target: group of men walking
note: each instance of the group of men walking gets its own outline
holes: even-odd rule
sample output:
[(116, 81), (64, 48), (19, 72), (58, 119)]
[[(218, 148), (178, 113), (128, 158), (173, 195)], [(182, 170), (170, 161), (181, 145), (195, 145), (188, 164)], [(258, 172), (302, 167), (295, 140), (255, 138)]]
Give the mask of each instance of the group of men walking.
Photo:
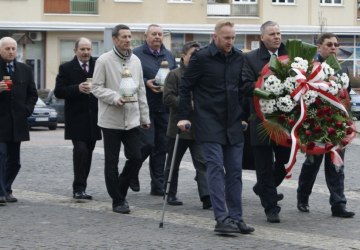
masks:
[[(276, 191), (286, 175), (285, 166), (289, 159), (290, 149), (279, 145), (268, 138), (260, 137), (257, 129), (261, 121), (256, 115), (252, 95), (259, 74), (272, 55), (280, 56), (288, 54), (282, 42), (280, 28), (276, 22), (270, 21), (262, 24), (260, 31), (260, 48), (245, 54), (233, 47), (236, 35), (234, 23), (227, 21), (220, 21), (216, 24), (210, 44), (202, 48), (195, 42), (187, 42), (183, 47), (180, 68), (176, 64), (175, 58), (163, 44), (163, 30), (159, 25), (150, 24), (145, 32), (145, 44), (131, 50), (131, 29), (122, 23), (114, 27), (112, 33), (113, 48), (99, 57), (95, 62), (91, 55), (91, 41), (87, 38), (80, 38), (75, 44), (73, 60), (60, 65), (56, 81), (55, 96), (65, 99), (65, 138), (73, 142), (73, 199), (92, 199), (92, 195), (86, 193), (88, 175), (90, 171), (93, 151), (97, 140), (103, 138), (105, 158), (105, 184), (112, 201), (113, 212), (125, 214), (131, 212), (127, 197), (129, 188), (135, 192), (140, 190), (139, 172), (144, 161), (149, 158), (151, 195), (163, 197), (170, 171), (170, 162), (175, 158), (167, 201), (168, 205), (183, 205), (182, 201), (176, 196), (180, 163), (185, 151), (189, 148), (195, 168), (200, 201), (204, 209), (214, 208), (215, 232), (251, 234), (255, 229), (244, 222), (242, 207), (242, 183), (243, 149), (246, 142), (251, 145), (257, 180), (253, 190), (260, 198), (268, 223), (280, 223), (280, 209), (278, 202), (284, 196)], [(27, 126), (19, 128), (10, 110), (17, 108), (22, 125), (33, 109), (37, 96), (32, 76), (28, 74), (25, 65), (6, 58), (7, 44), (12, 39), (3, 37), (0, 41), (0, 76), (10, 74), (5, 68), (11, 62), (15, 62), (16, 74), (13, 90), (7, 91), (5, 83), (0, 82), (0, 104), (8, 105), (16, 98), (21, 99), (20, 104), (11, 104), (6, 115), (0, 115), (0, 168), (1, 172), (0, 205), (17, 198), (12, 195), (11, 184), (20, 168), (20, 142), (30, 139)], [(337, 171), (326, 153), (325, 158), (325, 174), (330, 193), (330, 201), (333, 217), (353, 217), (354, 213), (346, 210), (346, 199), (344, 193), (344, 175), (343, 166)], [(309, 212), (309, 197), (324, 155), (319, 155), (312, 161), (307, 160), (303, 165), (299, 180), (297, 208), (302, 212)], [(319, 54), (318, 60), (322, 61), (331, 54), (335, 54), (338, 47), (337, 37), (332, 33), (321, 34), (318, 44)], [(120, 93), (124, 71), (129, 71), (136, 86), (133, 101), (126, 100)], [(154, 79), (164, 59), (171, 71), (167, 76), (164, 88)], [(123, 144), (126, 161), (120, 173), (118, 167), (121, 144)], [(246, 120), (249, 124), (250, 140), (245, 141), (242, 123)], [(180, 134), (177, 153), (174, 151), (176, 133)], [(26, 80), (27, 86), (20, 84), (19, 79)], [(17, 136), (18, 130), (25, 134)], [(249, 112), (243, 109), (249, 106)], [(8, 130), (1, 129), (6, 125)]]

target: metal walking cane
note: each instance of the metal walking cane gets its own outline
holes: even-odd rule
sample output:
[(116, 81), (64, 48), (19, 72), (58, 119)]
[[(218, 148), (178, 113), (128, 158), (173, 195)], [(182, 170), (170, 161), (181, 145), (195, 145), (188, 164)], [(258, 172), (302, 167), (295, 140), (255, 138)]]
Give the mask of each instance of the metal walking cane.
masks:
[[(161, 221), (159, 224), (159, 228), (163, 228), (164, 217), (165, 213), (165, 208), (167, 200), (170, 187), (171, 183), (172, 175), (175, 162), (175, 161), (177, 150), (178, 145), (179, 137), (181, 131), (182, 130), (178, 129), (175, 140), (174, 148), (173, 152), (172, 157), (169, 174), (166, 187), (166, 191), (164, 197), (162, 212)], [(190, 124), (186, 124), (184, 128), (188, 129), (190, 128)]]

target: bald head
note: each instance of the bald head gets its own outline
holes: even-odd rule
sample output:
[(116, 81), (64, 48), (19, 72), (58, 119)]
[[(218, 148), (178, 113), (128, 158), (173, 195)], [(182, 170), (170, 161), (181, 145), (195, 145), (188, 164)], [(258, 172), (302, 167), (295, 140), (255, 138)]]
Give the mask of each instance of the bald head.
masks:
[(92, 50), (92, 43), (90, 39), (84, 37), (80, 37), (75, 43), (75, 47), (74, 50), (76, 57), (77, 55), (78, 60), (84, 63), (87, 63), (90, 59), (91, 54)]
[(4, 37), (0, 39), (0, 55), (2, 59), (6, 62), (11, 62), (16, 58), (17, 46), (17, 41), (10, 37)]

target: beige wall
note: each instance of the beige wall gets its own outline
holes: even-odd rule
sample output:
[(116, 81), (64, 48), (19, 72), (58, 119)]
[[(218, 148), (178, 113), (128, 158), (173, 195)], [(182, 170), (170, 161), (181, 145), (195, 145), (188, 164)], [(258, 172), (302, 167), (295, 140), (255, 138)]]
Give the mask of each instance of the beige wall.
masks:
[(103, 33), (97, 32), (99, 33), (89, 32), (48, 32), (46, 39), (46, 52), (47, 52), (45, 56), (46, 70), (45, 80), (46, 88), (51, 89), (55, 88), (55, 80), (58, 73), (58, 69), (60, 64), (60, 40), (76, 40), (80, 37), (86, 37), (92, 40), (103, 40)]
[(43, 11), (43, 0), (3, 0), (1, 1), (0, 2), (0, 8), (1, 12), (0, 19), (2, 21), (40, 21)]

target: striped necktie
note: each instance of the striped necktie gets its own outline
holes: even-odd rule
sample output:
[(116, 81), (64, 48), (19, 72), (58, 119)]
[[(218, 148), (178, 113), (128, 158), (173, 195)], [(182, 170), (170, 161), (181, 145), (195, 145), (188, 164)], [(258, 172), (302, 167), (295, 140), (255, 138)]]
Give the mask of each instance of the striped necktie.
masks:
[(13, 69), (13, 65), (11, 64), (7, 64), (7, 69), (10, 76), (13, 76), (14, 70)]

